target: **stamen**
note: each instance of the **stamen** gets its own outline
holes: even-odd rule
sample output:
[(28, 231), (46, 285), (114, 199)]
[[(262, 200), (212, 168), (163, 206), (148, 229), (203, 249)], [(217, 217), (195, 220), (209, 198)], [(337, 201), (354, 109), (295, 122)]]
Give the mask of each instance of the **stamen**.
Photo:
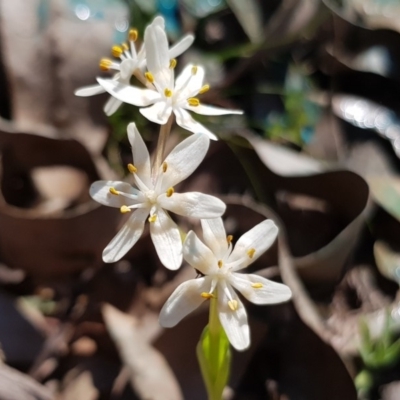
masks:
[(227, 243), (230, 244), (231, 243), (233, 239), (233, 235), (228, 235), (227, 238)]
[(125, 42), (121, 44), (121, 46), (125, 52), (126, 51), (129, 50), (129, 45), (128, 47), (127, 42), (126, 44)]
[(254, 283), (252, 283), (251, 286), (256, 289), (259, 289), (263, 287), (263, 284), (258, 282)]
[(201, 294), (201, 298), (202, 297), (205, 299), (209, 299), (216, 298), (214, 297), (216, 296), (211, 293), (206, 292), (202, 292)]
[(109, 190), (110, 193), (114, 195), (118, 195), (120, 194), (114, 187), (110, 187)]
[(120, 212), (123, 214), (131, 212), (131, 209), (125, 205), (124, 205), (120, 207)]
[(146, 79), (151, 83), (155, 82), (154, 81), (154, 77), (152, 73), (150, 72), (146, 72), (145, 75)]
[(192, 75), (196, 75), (198, 70), (198, 67), (197, 66), (193, 66), (191, 70)]
[(171, 187), (167, 190), (166, 195), (167, 197), (171, 197), (172, 196), (174, 192), (174, 188), (172, 187)]
[(222, 260), (218, 260), (218, 264), (217, 262), (219, 268), (222, 268), (223, 264), (223, 261)]
[(196, 98), (191, 98), (187, 99), (187, 100), (189, 104), (189, 105), (194, 106), (199, 106), (200, 104), (200, 100)]
[(247, 252), (247, 254), (251, 260), (253, 258), (256, 251), (254, 248), (250, 248)]
[(111, 51), (113, 56), (117, 58), (118, 58), (122, 55), (123, 51), (123, 48), (121, 46), (115, 45), (112, 47), (112, 51)]
[(228, 301), (228, 303), (229, 308), (233, 311), (236, 311), (238, 308), (238, 304), (237, 300), (232, 300)]
[(148, 218), (148, 220), (150, 223), (154, 223), (157, 219), (157, 215), (155, 214), (154, 214)]
[(168, 168), (168, 164), (165, 162), (163, 162), (162, 167), (163, 172), (165, 173), (166, 172)]
[(174, 69), (175, 68), (177, 64), (177, 60), (175, 59), (171, 59), (170, 62), (169, 67), (170, 69)]
[(129, 172), (133, 174), (137, 172), (137, 168), (132, 164), (130, 162), (127, 166), (127, 167), (129, 171)]
[(167, 88), (164, 90), (164, 95), (168, 98), (172, 97), (173, 91)]
[(207, 84), (205, 85), (200, 89), (199, 94), (203, 94), (207, 92), (208, 90), (209, 92), (210, 87), (211, 86)]
[(109, 70), (112, 65), (112, 61), (110, 59), (104, 58), (102, 59), (101, 59), (99, 64), (100, 70), (105, 71), (109, 71)]
[(128, 34), (129, 40), (135, 42), (137, 40), (138, 36), (138, 31), (135, 29), (130, 29)]

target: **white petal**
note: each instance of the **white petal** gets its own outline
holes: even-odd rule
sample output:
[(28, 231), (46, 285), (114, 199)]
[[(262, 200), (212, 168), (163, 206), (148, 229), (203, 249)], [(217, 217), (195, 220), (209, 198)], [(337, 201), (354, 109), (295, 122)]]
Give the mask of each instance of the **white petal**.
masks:
[(138, 64), (137, 59), (133, 59), (129, 58), (122, 61), (120, 65), (120, 69), (121, 79), (125, 81), (126, 84), (129, 84), (129, 80), (132, 75), (134, 71), (138, 66)]
[(218, 269), (218, 260), (213, 253), (197, 236), (193, 231), (190, 231), (187, 236), (183, 245), (183, 258), (194, 268), (200, 271), (202, 274), (207, 275), (217, 271)]
[(148, 26), (154, 27), (152, 26), (158, 26), (162, 28), (163, 29), (165, 29), (165, 21), (163, 17), (161, 16), (157, 16), (153, 19), (152, 23)]
[(194, 41), (194, 36), (190, 34), (189, 34), (180, 39), (176, 44), (169, 49), (168, 53), (169, 59), (172, 59), (177, 57), (187, 50), (193, 43)]
[(209, 147), (209, 140), (207, 136), (199, 134), (190, 136), (178, 144), (170, 153), (165, 160), (167, 167), (166, 173), (162, 173), (162, 182), (161, 191), (167, 190), (169, 187), (174, 186), (185, 179), (193, 173), (196, 168), (200, 165), (206, 154)]
[(128, 220), (117, 234), (103, 251), (103, 261), (107, 263), (115, 262), (119, 260), (129, 251), (142, 235), (146, 218), (149, 212), (149, 209), (138, 209), (130, 216)]
[(155, 222), (150, 222), (150, 234), (156, 250), (162, 264), (169, 269), (174, 270), (178, 269), (182, 262), (182, 243), (180, 233), (178, 227), (165, 211), (159, 208), (156, 211), (157, 218)]
[[(232, 273), (230, 277), (230, 283), (246, 298), (254, 304), (274, 304), (289, 301), (292, 295), (290, 288), (283, 284), (271, 281), (256, 274), (250, 274)], [(252, 287), (252, 284), (261, 284), (262, 288), (256, 288)]]
[(166, 106), (166, 103), (164, 101), (160, 101), (151, 106), (146, 108), (142, 108), (139, 110), (141, 114), (149, 120), (155, 123), (162, 125), (166, 124), (170, 115), (171, 115), (172, 110), (171, 106)]
[(107, 116), (110, 116), (116, 112), (118, 108), (122, 105), (123, 102), (113, 97), (110, 97), (104, 106), (104, 111)]
[[(227, 297), (227, 295), (221, 286), (222, 285), (218, 285), (218, 308), (220, 321), (232, 346), (239, 351), (244, 350), (250, 346), (250, 334), (246, 311), (241, 301), (237, 295), (229, 285), (227, 285), (227, 290), (229, 291), (231, 299)], [(232, 312), (227, 302), (232, 299), (237, 302), (238, 309)]]
[[(246, 261), (232, 269), (235, 271), (246, 267), (253, 262), (267, 250), (274, 242), (278, 233), (278, 228), (272, 220), (265, 220), (254, 227), (239, 238), (227, 262), (230, 263), (242, 258)], [(246, 252), (252, 249), (256, 250), (251, 258), (246, 256)]]
[(211, 106), (200, 104), (197, 106), (190, 106), (188, 103), (185, 107), (187, 110), (192, 111), (198, 114), (211, 116), (215, 116), (231, 114), (239, 114), (239, 115), (243, 114), (243, 110), (235, 110), (222, 108)]
[(205, 299), (201, 295), (202, 292), (207, 292), (210, 288), (210, 278), (204, 277), (202, 278), (192, 279), (181, 284), (175, 290), (164, 305), (160, 313), (159, 320), (161, 326), (168, 328), (175, 326), (178, 323), (186, 316), (201, 305)]
[(84, 97), (91, 96), (107, 92), (99, 85), (90, 85), (92, 86), (88, 86), (77, 89), (74, 93), (77, 96)]
[(222, 259), (227, 253), (228, 249), (228, 245), (226, 232), (224, 227), (222, 218), (214, 218), (212, 219), (202, 219), (201, 222), (203, 233), (203, 238), (206, 244), (213, 252), (218, 259)]
[(147, 89), (143, 89), (137, 88), (133, 86), (124, 84), (114, 80), (109, 80), (97, 78), (98, 83), (111, 95), (120, 101), (140, 107), (147, 106), (151, 104), (161, 96), (156, 91)]
[(176, 79), (175, 89), (181, 92), (179, 96), (180, 99), (186, 99), (198, 93), (202, 86), (205, 74), (204, 68), (200, 66), (197, 66), (197, 72), (194, 76), (192, 73), (193, 64), (188, 64), (183, 70)]
[(194, 133), (201, 133), (207, 135), (210, 139), (215, 140), (219, 140), (212, 132), (207, 129), (201, 124), (193, 119), (187, 111), (182, 108), (175, 108), (174, 111), (176, 117), (176, 121), (179, 126)]
[(127, 129), (129, 141), (132, 147), (132, 152), (133, 162), (137, 170), (137, 174), (147, 187), (150, 188), (152, 187), (151, 178), (151, 166), (149, 153), (147, 148), (135, 124), (136, 123), (130, 123)]
[[(108, 206), (119, 208), (124, 205), (128, 205), (127, 206), (140, 203), (144, 201), (144, 198), (142, 193), (127, 183), (118, 181), (97, 181), (91, 184), (90, 190), (90, 194), (93, 199), (101, 204)], [(128, 198), (122, 195), (117, 195), (111, 194), (109, 190), (112, 186), (118, 191), (130, 194), (134, 196), (137, 196), (137, 200)]]
[(169, 63), (170, 61), (168, 53), (168, 47), (169, 49), (168, 40), (165, 31), (162, 26), (157, 23), (153, 23), (146, 28), (144, 36), (145, 50), (146, 48), (147, 65), (148, 69), (155, 75), (162, 70), (169, 68)]
[(158, 197), (158, 202), (161, 207), (176, 214), (188, 217), (199, 218), (203, 219), (220, 217), (225, 212), (226, 208), (226, 204), (216, 197), (198, 192), (189, 192), (187, 193), (175, 193), (169, 197), (162, 195)]

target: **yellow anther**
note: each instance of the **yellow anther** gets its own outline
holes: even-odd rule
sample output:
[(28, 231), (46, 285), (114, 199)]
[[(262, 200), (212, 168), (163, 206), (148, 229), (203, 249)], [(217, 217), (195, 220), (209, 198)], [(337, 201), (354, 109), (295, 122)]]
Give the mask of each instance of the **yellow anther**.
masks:
[(137, 168), (132, 164), (130, 162), (127, 166), (127, 167), (129, 171), (129, 172), (133, 174), (137, 172)]
[(165, 173), (166, 172), (168, 168), (168, 164), (165, 162), (163, 162), (162, 167), (163, 172)]
[(174, 188), (172, 187), (170, 187), (166, 192), (166, 196), (169, 197), (171, 197), (172, 196), (174, 192)]
[(190, 106), (199, 106), (200, 104), (200, 100), (196, 98), (191, 98), (187, 99), (187, 100)]
[(121, 46), (125, 52), (126, 51), (129, 50), (129, 45), (128, 47), (127, 42), (126, 44), (125, 42), (121, 44)]
[(124, 205), (120, 207), (120, 212), (124, 214), (127, 213), (131, 212), (131, 209), (125, 205)]
[(114, 187), (110, 187), (109, 190), (110, 193), (114, 195), (119, 195), (119, 193)]
[(208, 299), (215, 298), (215, 296), (211, 293), (206, 292), (202, 292), (201, 295), (201, 297), (205, 298), (203, 299)]
[(250, 248), (247, 252), (247, 256), (248, 255), (250, 259), (252, 259), (254, 255), (256, 250), (254, 248)]
[(232, 235), (228, 235), (227, 238), (227, 243), (230, 244), (232, 242), (233, 238), (233, 236)]
[(254, 283), (252, 283), (251, 286), (256, 289), (259, 289), (263, 287), (263, 284), (258, 282)]
[(100, 60), (99, 66), (102, 71), (109, 71), (109, 70), (112, 65), (112, 61), (110, 59), (104, 58)]
[(236, 311), (238, 308), (238, 304), (237, 300), (232, 300), (228, 301), (228, 303), (229, 308), (233, 311)]
[(115, 45), (112, 47), (112, 51), (111, 51), (113, 56), (117, 58), (118, 58), (122, 55), (123, 51), (123, 48), (121, 46)]
[(222, 268), (223, 264), (223, 261), (222, 260), (218, 260), (218, 264), (217, 262), (219, 268)]
[(170, 69), (174, 69), (175, 68), (177, 64), (177, 60), (175, 59), (171, 59), (170, 62), (169, 67)]
[(207, 92), (208, 90), (209, 92), (210, 87), (211, 86), (207, 84), (205, 85), (200, 89), (199, 94), (202, 94)]
[(167, 88), (164, 90), (164, 95), (168, 98), (172, 97), (173, 91)]
[(191, 70), (192, 75), (196, 75), (198, 70), (198, 67), (197, 66), (193, 66)]
[(155, 214), (154, 214), (148, 218), (148, 220), (150, 223), (154, 223), (157, 219), (157, 215)]
[(145, 75), (146, 79), (151, 83), (155, 82), (154, 81), (154, 77), (152, 73), (150, 72), (146, 72)]
[(135, 29), (130, 29), (129, 32), (128, 36), (130, 41), (131, 41), (135, 42), (137, 40), (138, 36), (138, 31)]

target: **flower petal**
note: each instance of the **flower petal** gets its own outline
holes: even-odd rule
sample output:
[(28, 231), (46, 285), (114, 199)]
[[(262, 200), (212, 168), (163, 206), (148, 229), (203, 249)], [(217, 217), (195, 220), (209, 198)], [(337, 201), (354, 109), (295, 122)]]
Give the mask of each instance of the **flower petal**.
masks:
[(152, 73), (160, 85), (164, 88), (169, 84), (171, 71), (169, 67), (169, 63), (170, 61), (168, 52), (169, 48), (167, 36), (163, 27), (158, 23), (153, 23), (146, 28), (144, 36), (145, 49), (146, 49), (147, 66), (148, 70)]
[(193, 43), (194, 41), (194, 36), (190, 34), (188, 35), (187, 35), (182, 38), (169, 49), (168, 54), (169, 59), (172, 59), (177, 57), (187, 50)]
[(103, 261), (106, 263), (111, 263), (119, 260), (129, 251), (142, 235), (146, 218), (149, 213), (149, 209), (139, 209), (133, 212), (133, 213), (117, 234), (106, 247), (103, 252)]
[(129, 123), (127, 130), (128, 134), (128, 138), (132, 148), (132, 152), (133, 162), (137, 170), (137, 174), (138, 176), (148, 188), (152, 188), (151, 175), (151, 169), (150, 156), (147, 148), (137, 128), (135, 123)]
[(155, 123), (162, 125), (166, 124), (170, 115), (172, 111), (172, 106), (167, 106), (165, 101), (160, 101), (147, 108), (142, 108), (139, 110), (142, 115), (149, 120)]
[(226, 232), (224, 227), (222, 218), (215, 218), (211, 219), (202, 219), (201, 222), (203, 233), (203, 237), (204, 241), (208, 247), (212, 250), (217, 259), (222, 259), (226, 256), (228, 249), (228, 245)]
[[(145, 200), (142, 193), (127, 183), (119, 181), (107, 181), (104, 180), (100, 181), (93, 182), (90, 188), (90, 194), (93, 199), (101, 204), (108, 206), (119, 208), (124, 205), (128, 205), (127, 206), (140, 203)], [(134, 196), (137, 196), (137, 200), (126, 197), (122, 195), (117, 195), (111, 194), (109, 190), (112, 187), (119, 191), (130, 194)]]
[(174, 108), (174, 112), (176, 117), (176, 121), (179, 126), (194, 133), (201, 133), (207, 135), (210, 139), (215, 140), (219, 140), (212, 132), (207, 129), (201, 124), (193, 119), (187, 111), (182, 108)]
[(188, 137), (177, 145), (166, 158), (164, 162), (168, 169), (164, 172), (160, 172), (162, 179), (162, 184), (160, 188), (161, 192), (166, 190), (170, 187), (174, 186), (185, 179), (193, 173), (203, 160), (209, 148), (209, 140), (207, 136), (201, 134), (197, 134)]
[(104, 111), (107, 116), (110, 116), (116, 112), (118, 108), (122, 105), (122, 101), (119, 100), (113, 97), (110, 97), (104, 106)]
[(197, 106), (190, 106), (188, 103), (186, 107), (185, 105), (185, 109), (192, 111), (198, 114), (212, 116), (217, 116), (231, 114), (239, 114), (239, 115), (243, 114), (243, 110), (235, 110), (222, 108), (206, 105), (200, 104)]
[[(247, 314), (243, 304), (232, 288), (228, 285), (224, 289), (222, 285), (218, 285), (218, 305), (219, 319), (232, 346), (239, 351), (244, 350), (250, 346), (250, 332), (247, 318)], [(237, 309), (233, 312), (227, 303), (231, 300), (237, 301)], [(227, 295), (226, 291), (230, 293), (230, 299)]]
[(179, 268), (182, 262), (182, 242), (179, 230), (176, 224), (164, 210), (159, 207), (156, 211), (157, 216), (155, 222), (150, 222), (150, 234), (157, 253), (162, 264), (168, 269), (175, 270)]
[(190, 97), (196, 96), (202, 86), (205, 74), (204, 68), (200, 66), (197, 66), (197, 71), (194, 76), (192, 73), (193, 64), (188, 64), (183, 70), (176, 79), (175, 90), (180, 92), (179, 99), (186, 99)]
[(88, 86), (77, 89), (74, 93), (77, 96), (84, 97), (91, 96), (107, 92), (99, 85), (90, 85), (92, 86)]
[(218, 270), (218, 260), (213, 253), (197, 236), (193, 231), (190, 231), (186, 237), (183, 246), (183, 258), (194, 268), (198, 270), (203, 274), (206, 275), (214, 273)]
[(98, 83), (111, 95), (122, 102), (130, 104), (141, 107), (147, 106), (153, 103), (161, 96), (156, 91), (148, 89), (142, 89), (129, 85), (113, 80), (109, 79), (105, 79), (97, 78)]
[(186, 193), (175, 193), (169, 197), (166, 195), (162, 195), (158, 197), (158, 202), (161, 207), (176, 214), (188, 217), (199, 218), (203, 219), (220, 217), (225, 212), (226, 208), (226, 204), (216, 197), (198, 192), (190, 192)]
[[(230, 255), (227, 264), (241, 259), (245, 260), (234, 268), (233, 271), (239, 270), (245, 268), (260, 256), (272, 245), (276, 238), (278, 233), (278, 228), (272, 220), (264, 220), (240, 237), (236, 244), (234, 249)], [(255, 250), (254, 254), (250, 257), (245, 254), (251, 249)]]
[(161, 326), (168, 328), (175, 326), (178, 323), (186, 316), (201, 305), (205, 299), (201, 295), (202, 292), (207, 292), (210, 288), (210, 278), (206, 277), (201, 278), (192, 279), (185, 282), (178, 286), (166, 302), (163, 307), (160, 313), (159, 320)]
[(123, 83), (129, 84), (129, 81), (131, 76), (134, 71), (138, 66), (138, 60), (136, 59), (129, 58), (124, 60), (123, 60), (120, 65), (120, 70), (121, 80), (126, 81)]
[(292, 295), (290, 288), (283, 284), (271, 281), (256, 274), (250, 274), (232, 273), (230, 277), (230, 284), (234, 287), (247, 299), (254, 304), (274, 304), (289, 301)]

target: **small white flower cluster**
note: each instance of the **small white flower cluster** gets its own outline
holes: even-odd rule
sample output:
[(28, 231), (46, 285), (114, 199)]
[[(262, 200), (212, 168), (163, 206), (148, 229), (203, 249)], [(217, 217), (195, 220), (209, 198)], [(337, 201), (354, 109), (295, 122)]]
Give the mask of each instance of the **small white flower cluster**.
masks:
[[(104, 59), (100, 62), (100, 69), (119, 71), (110, 79), (97, 79), (99, 85), (82, 88), (76, 91), (77, 96), (89, 96), (106, 92), (112, 96), (105, 105), (106, 115), (114, 113), (123, 102), (141, 107), (140, 112), (149, 120), (167, 127), (173, 113), (179, 126), (194, 133), (175, 147), (162, 162), (151, 164), (148, 150), (134, 122), (128, 125), (128, 136), (132, 149), (133, 163), (127, 166), (133, 176), (134, 186), (125, 182), (113, 181), (98, 181), (92, 184), (90, 191), (92, 198), (104, 205), (119, 208), (122, 213), (131, 214), (121, 229), (104, 250), (103, 261), (109, 263), (116, 262), (124, 256), (141, 237), (147, 219), (150, 224), (150, 234), (160, 260), (165, 267), (175, 271), (181, 266), (183, 258), (204, 276), (183, 283), (174, 292), (161, 310), (160, 323), (165, 327), (172, 327), (204, 301), (217, 297), (220, 321), (232, 345), (239, 350), (247, 348), (250, 343), (249, 328), (245, 308), (233, 288), (237, 289), (245, 298), (256, 304), (271, 304), (287, 301), (291, 296), (291, 290), (286, 286), (252, 274), (245, 275), (237, 271), (247, 267), (268, 249), (277, 238), (278, 228), (271, 220), (263, 221), (241, 237), (233, 248), (231, 235), (227, 237), (221, 217), (227, 206), (218, 198), (198, 192), (176, 193), (174, 187), (193, 173), (205, 157), (211, 139), (217, 139), (215, 135), (191, 117), (188, 111), (206, 115), (241, 114), (241, 111), (223, 109), (201, 104), (196, 96), (207, 91), (210, 87), (203, 84), (204, 70), (201, 66), (188, 65), (175, 80), (174, 71), (176, 64), (174, 57), (182, 54), (194, 41), (193, 35), (186, 36), (170, 49), (162, 17), (157, 17), (145, 30), (143, 46), (136, 52), (137, 30), (129, 30), (129, 45), (114, 46), (112, 50), (113, 56), (120, 58), (120, 62)], [(178, 226), (169, 216), (169, 212), (188, 217), (200, 218), (202, 224), (204, 245), (193, 231), (189, 232), (183, 244)], [(146, 88), (141, 88), (130, 85), (130, 79), (133, 74)]]

